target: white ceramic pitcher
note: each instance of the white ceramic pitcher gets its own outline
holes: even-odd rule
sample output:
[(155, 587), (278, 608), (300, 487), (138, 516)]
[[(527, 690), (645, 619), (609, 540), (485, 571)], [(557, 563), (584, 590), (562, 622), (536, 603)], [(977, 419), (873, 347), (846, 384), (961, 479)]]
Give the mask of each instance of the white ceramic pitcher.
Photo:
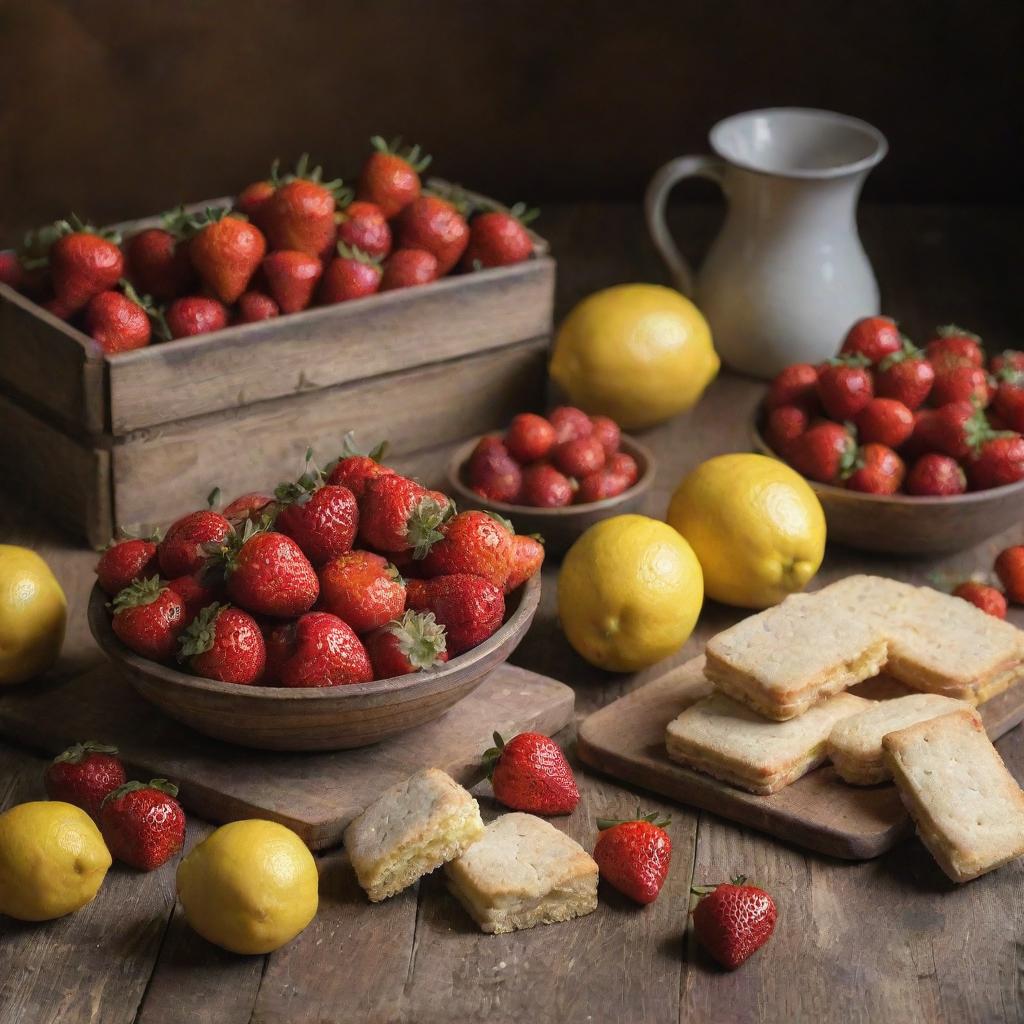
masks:
[[(858, 196), (867, 174), (886, 155), (887, 143), (880, 131), (863, 121), (833, 112), (799, 108), (774, 108), (738, 114), (715, 124), (708, 137), (715, 156), (683, 156), (660, 167), (646, 191), (645, 209), (649, 230), (679, 289), (697, 302), (711, 325), (715, 348), (727, 364), (743, 372), (769, 378), (792, 362), (817, 362), (835, 354), (847, 329), (858, 318), (879, 313), (879, 288), (858, 236), (855, 216)], [(669, 192), (679, 180), (695, 175), (719, 183), (728, 202), (728, 218), (695, 278), (668, 232), (663, 213)]]

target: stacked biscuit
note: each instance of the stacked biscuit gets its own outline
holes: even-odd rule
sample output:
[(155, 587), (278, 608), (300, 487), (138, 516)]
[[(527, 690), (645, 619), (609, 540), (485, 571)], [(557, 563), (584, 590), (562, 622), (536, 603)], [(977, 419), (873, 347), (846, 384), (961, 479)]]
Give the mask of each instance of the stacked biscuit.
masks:
[[(756, 794), (771, 795), (830, 758), (839, 777), (852, 784), (867, 785), (893, 778), (923, 840), (952, 879), (962, 882), (1024, 853), (1024, 797), (986, 736), (973, 706), (993, 697), (1024, 676), (1024, 632), (987, 615), (961, 599), (926, 588), (870, 576), (852, 576), (813, 594), (795, 595), (715, 636), (707, 643), (705, 673), (717, 691), (690, 706), (666, 727), (666, 746), (671, 759)], [(867, 679), (877, 701), (844, 692)]]

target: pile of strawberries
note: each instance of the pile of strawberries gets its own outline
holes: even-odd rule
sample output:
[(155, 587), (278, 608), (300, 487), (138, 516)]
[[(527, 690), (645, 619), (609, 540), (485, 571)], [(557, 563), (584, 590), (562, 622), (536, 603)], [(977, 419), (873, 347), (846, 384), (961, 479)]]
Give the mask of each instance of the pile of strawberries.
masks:
[(503, 437), (486, 436), (478, 442), (465, 467), (465, 473), (471, 489), (488, 500), (537, 507), (555, 507), (592, 502), (619, 495), (635, 484), (640, 473), (635, 458), (620, 450), (621, 430), (615, 421), (605, 416), (589, 416), (577, 407), (561, 406), (553, 410), (546, 418), (533, 413), (521, 413), (513, 418)]
[(280, 176), (276, 162), (268, 178), (244, 187), (233, 206), (191, 215), (182, 208), (164, 216), (163, 226), (144, 229), (122, 241), (115, 232), (100, 231), (73, 218), (29, 235), (21, 252), (0, 252), (0, 280), (39, 302), (50, 312), (81, 327), (109, 354), (136, 349), (157, 341), (186, 337), (353, 299), (388, 290), (425, 284), (454, 272), (467, 272), (522, 262), (533, 254), (533, 244), (525, 225), (536, 213), (518, 205), (507, 211), (454, 188), (442, 193), (422, 188), (420, 174), (431, 160), (415, 147), (407, 150), (374, 136), (373, 151), (362, 168), (354, 193), (339, 180), (325, 181), (320, 167), (310, 168), (304, 155), (293, 173)]
[(226, 682), (291, 687), (333, 686), (388, 678), (432, 668), (482, 643), (503, 624), (506, 596), (539, 571), (545, 553), (540, 540), (516, 535), (509, 521), (477, 510), (457, 513), (451, 500), (380, 463), (382, 447), (369, 454), (355, 454), (348, 437), (342, 455), (324, 471), (313, 465), (311, 451), (299, 480), (279, 485), (273, 494), (245, 494), (218, 511), (211, 507), (187, 514), (171, 525), (163, 538), (122, 538), (105, 550), (96, 568), (99, 586), (112, 598), (112, 628), (123, 644), (157, 662), (177, 661), (197, 675)]
[(915, 496), (944, 496), (1008, 485), (1024, 477), (1024, 352), (1008, 350), (987, 360), (978, 336), (953, 325), (938, 329), (922, 350), (913, 345), (887, 316), (860, 319), (847, 334), (838, 356), (819, 366), (796, 364), (785, 368), (772, 382), (765, 402), (767, 438), (773, 449), (803, 475), (818, 482), (839, 485), (855, 491), (886, 495), (902, 491)]

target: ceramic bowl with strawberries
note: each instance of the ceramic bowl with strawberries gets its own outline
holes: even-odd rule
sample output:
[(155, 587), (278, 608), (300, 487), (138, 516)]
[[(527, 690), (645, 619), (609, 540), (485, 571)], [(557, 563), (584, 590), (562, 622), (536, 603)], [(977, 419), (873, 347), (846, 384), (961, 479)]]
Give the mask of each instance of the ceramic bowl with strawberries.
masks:
[(643, 445), (622, 433), (618, 425), (606, 416), (591, 416), (572, 406), (559, 406), (545, 416), (529, 412), (515, 415), (503, 434), (486, 435), (457, 448), (448, 465), (448, 487), (462, 505), (493, 511), (514, 520), (521, 532), (541, 535), (548, 553), (561, 554), (590, 526), (605, 517), (635, 511), (641, 504), (655, 474), (654, 457)]
[(785, 460), (808, 479), (825, 508), (830, 539), (862, 549), (907, 554), (929, 554), (962, 550), (1007, 528), (1020, 519), (1024, 487), (1024, 352), (1009, 351), (988, 357), (977, 335), (953, 325), (941, 328), (919, 349), (887, 317), (868, 317), (853, 325), (835, 358), (822, 365), (798, 364), (785, 368), (772, 383), (754, 421), (754, 442), (757, 449)]

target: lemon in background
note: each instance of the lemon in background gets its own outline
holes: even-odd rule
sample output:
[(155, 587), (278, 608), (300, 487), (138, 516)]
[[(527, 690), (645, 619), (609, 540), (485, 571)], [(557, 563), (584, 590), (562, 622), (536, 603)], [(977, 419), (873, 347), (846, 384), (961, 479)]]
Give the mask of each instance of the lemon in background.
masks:
[(53, 665), (60, 653), (66, 626), (67, 604), (64, 592), (44, 560), (31, 549), (10, 545), (0, 545), (0, 686), (21, 683), (45, 671)]

